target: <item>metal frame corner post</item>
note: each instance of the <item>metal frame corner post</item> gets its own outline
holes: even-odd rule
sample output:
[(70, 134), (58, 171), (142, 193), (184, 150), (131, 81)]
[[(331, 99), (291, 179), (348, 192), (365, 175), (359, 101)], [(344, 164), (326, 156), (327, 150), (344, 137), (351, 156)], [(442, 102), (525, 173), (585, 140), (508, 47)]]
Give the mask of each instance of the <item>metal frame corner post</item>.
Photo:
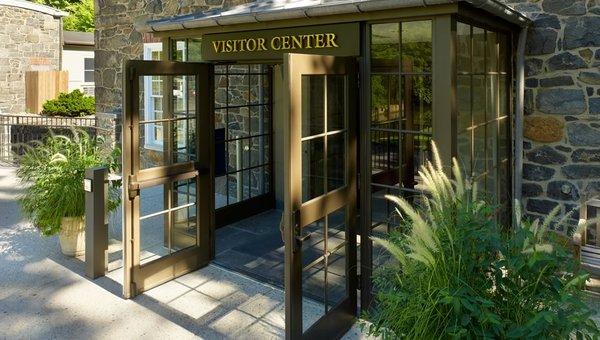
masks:
[(105, 166), (86, 169), (85, 172), (84, 187), (85, 191), (85, 250), (86, 276), (94, 279), (105, 275), (107, 267), (108, 233), (108, 224), (106, 210), (106, 203), (108, 195), (108, 170)]

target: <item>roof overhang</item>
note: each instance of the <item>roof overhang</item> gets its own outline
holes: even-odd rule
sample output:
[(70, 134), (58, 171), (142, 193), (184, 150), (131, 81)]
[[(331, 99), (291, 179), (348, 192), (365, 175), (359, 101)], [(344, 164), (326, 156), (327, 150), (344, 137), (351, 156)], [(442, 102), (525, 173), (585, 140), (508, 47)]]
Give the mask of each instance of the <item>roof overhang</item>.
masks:
[(94, 32), (87, 32), (67, 31), (63, 31), (63, 45), (78, 46), (95, 46), (94, 37)]
[(246, 24), (259, 23), (274, 21), (298, 19), (307, 19), (337, 15), (357, 14), (381, 11), (397, 10), (405, 8), (428, 7), (439, 5), (446, 5), (462, 3), (467, 3), (474, 7), (478, 8), (520, 27), (526, 27), (529, 23), (529, 18), (496, 0), (349, 0), (301, 0), (297, 1), (283, 0), (268, 0), (255, 2), (226, 9), (213, 10), (185, 15), (147, 21), (145, 24), (135, 27), (142, 32), (162, 32)]
[(7, 6), (25, 9), (35, 11), (46, 14), (51, 15), (56, 18), (66, 17), (69, 13), (62, 11), (58, 10), (52, 7), (28, 1), (22, 0), (0, 0), (0, 6)]

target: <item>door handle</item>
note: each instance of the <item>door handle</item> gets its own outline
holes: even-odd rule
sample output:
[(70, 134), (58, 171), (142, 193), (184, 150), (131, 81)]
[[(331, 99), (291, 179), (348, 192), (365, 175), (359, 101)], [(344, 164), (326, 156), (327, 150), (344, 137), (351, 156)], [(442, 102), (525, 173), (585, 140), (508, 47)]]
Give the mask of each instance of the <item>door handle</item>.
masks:
[(302, 246), (303, 242), (311, 238), (312, 233), (308, 233), (306, 234), (300, 235), (296, 235), (295, 237), (294, 252), (296, 252), (300, 251)]

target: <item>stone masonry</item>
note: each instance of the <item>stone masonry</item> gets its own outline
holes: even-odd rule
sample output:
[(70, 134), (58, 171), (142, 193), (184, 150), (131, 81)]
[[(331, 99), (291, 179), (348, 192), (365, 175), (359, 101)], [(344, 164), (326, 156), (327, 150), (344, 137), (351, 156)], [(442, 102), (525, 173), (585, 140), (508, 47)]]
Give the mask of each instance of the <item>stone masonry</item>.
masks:
[(96, 49), (95, 60), (96, 66), (95, 75), (97, 112), (114, 113), (121, 114), (122, 90), (122, 68), (124, 60), (133, 59), (142, 59), (143, 51), (143, 43), (146, 39), (150, 39), (134, 29), (134, 24), (153, 19), (185, 14), (217, 8), (234, 6), (250, 2), (249, 0), (116, 0), (95, 0), (95, 22), (96, 26), (95, 37)]
[(578, 218), (578, 205), (584, 200), (600, 193), (600, 0), (505, 0), (508, 4), (532, 19), (533, 23), (528, 32), (528, 40), (526, 46), (526, 77), (524, 141), (523, 205), (528, 214), (533, 217), (545, 216), (556, 206), (560, 206), (563, 214), (575, 209), (573, 220)]
[[(524, 173), (523, 204), (527, 213), (534, 217), (544, 216), (556, 206), (560, 206), (562, 214), (575, 209), (582, 199), (600, 193), (600, 0), (501, 0), (533, 19), (527, 43), (524, 143), (525, 160)], [(96, 0), (96, 91), (98, 112), (120, 113), (122, 96), (121, 83), (121, 70), (123, 61), (127, 59), (140, 59), (142, 54), (142, 43), (145, 37), (134, 29), (134, 25), (150, 19), (182, 14), (219, 7), (228, 7), (244, 3), (249, 0)], [(573, 219), (579, 217), (576, 210)]]
[(20, 113), (25, 112), (25, 72), (39, 70), (59, 70), (61, 49), (60, 42), (60, 31), (61, 19), (51, 15), (33, 10), (10, 6), (0, 5), (0, 112), (11, 113)]

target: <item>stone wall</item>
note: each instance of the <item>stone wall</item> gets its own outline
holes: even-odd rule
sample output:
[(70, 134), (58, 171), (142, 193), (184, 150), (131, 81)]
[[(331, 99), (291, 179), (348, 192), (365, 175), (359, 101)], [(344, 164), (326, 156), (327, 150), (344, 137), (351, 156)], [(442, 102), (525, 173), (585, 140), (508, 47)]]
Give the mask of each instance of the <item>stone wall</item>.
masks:
[(134, 24), (147, 22), (147, 20), (191, 13), (215, 8), (228, 7), (250, 2), (249, 0), (114, 0), (95, 0), (95, 19), (96, 29), (95, 34), (96, 50), (95, 55), (96, 71), (95, 75), (97, 112), (121, 114), (122, 90), (122, 68), (124, 60), (133, 59), (142, 59), (143, 51), (143, 42), (153, 38), (144, 35), (134, 29)]
[[(529, 32), (526, 47), (526, 89), (525, 98), (524, 151), (525, 155), (524, 174), (523, 203), (528, 214), (537, 217), (546, 215), (559, 204), (563, 213), (573, 210), (584, 198), (600, 193), (600, 0), (506, 0), (508, 4), (534, 20)], [(578, 218), (578, 213), (574, 212), (574, 219)]]
[[(533, 216), (543, 216), (559, 204), (563, 213), (572, 210), (582, 198), (600, 193), (600, 0), (502, 0), (534, 20), (527, 43), (526, 84), (525, 156), (523, 202), (527, 213)], [(140, 23), (150, 19), (182, 14), (219, 7), (227, 7), (247, 2), (249, 0), (96, 0), (96, 45), (96, 92), (98, 112), (121, 113), (121, 68), (125, 59), (142, 59), (142, 41), (149, 38), (134, 30), (134, 23)]]
[(25, 112), (25, 72), (37, 70), (58, 70), (60, 58), (60, 19), (47, 14), (32, 10), (8, 6), (0, 5), (0, 112), (11, 113), (20, 113)]

